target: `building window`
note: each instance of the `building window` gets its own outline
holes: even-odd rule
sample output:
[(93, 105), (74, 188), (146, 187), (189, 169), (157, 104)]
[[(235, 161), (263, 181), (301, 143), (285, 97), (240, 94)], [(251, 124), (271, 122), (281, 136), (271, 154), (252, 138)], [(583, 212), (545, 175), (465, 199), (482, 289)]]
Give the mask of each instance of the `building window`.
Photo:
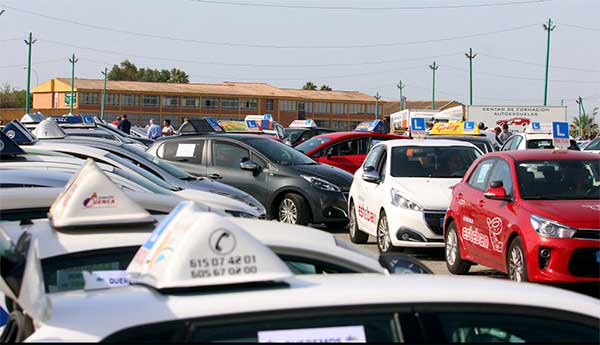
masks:
[(200, 104), (200, 98), (198, 97), (183, 97), (183, 99), (182, 104), (184, 108), (199, 108)]
[(332, 106), (332, 112), (336, 114), (344, 114), (345, 112), (344, 107), (345, 109), (344, 104), (338, 103), (333, 103)]
[(330, 121), (328, 120), (314, 120), (317, 127), (325, 128), (329, 128), (330, 126)]
[(258, 100), (256, 99), (242, 99), (241, 102), (241, 109), (248, 110), (257, 110), (258, 108)]
[(204, 98), (203, 96), (202, 101), (202, 108), (205, 109), (219, 109), (219, 99), (217, 98)]
[(274, 109), (274, 100), (270, 99), (266, 100), (266, 110), (269, 111), (273, 111)]
[(330, 104), (326, 103), (314, 103), (314, 113), (318, 114), (322, 114), (329, 113), (330, 111)]
[(116, 94), (107, 93), (106, 96), (105, 104), (109, 106), (118, 106), (119, 104), (119, 96), (120, 95)]
[(144, 95), (143, 98), (142, 106), (145, 107), (159, 107), (159, 98), (161, 97), (154, 95)]
[(237, 110), (238, 108), (238, 99), (236, 98), (222, 98), (221, 101), (221, 105), (222, 109), (233, 109)]
[(121, 105), (127, 107), (137, 107), (139, 104), (139, 96), (135, 95), (127, 94), (125, 94), (121, 96)]
[(286, 100), (280, 100), (279, 102), (280, 110), (283, 111), (296, 111), (296, 101)]
[(179, 107), (179, 97), (177, 96), (164, 96), (162, 97), (163, 103), (163, 107), (168, 107), (175, 108)]
[(373, 104), (369, 104), (367, 105), (366, 106), (366, 112), (369, 114), (375, 114), (375, 105)]
[(350, 114), (366, 114), (367, 112), (366, 105), (364, 104), (351, 104), (350, 107)]
[(99, 104), (99, 94), (97, 93), (80, 93), (80, 101), (79, 99), (80, 104), (86, 104), (90, 105)]

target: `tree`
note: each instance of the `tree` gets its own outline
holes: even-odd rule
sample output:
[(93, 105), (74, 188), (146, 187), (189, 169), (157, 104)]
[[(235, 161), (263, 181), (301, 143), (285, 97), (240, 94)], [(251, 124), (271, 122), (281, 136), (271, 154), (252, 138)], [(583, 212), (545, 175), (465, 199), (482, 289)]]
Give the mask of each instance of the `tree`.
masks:
[(110, 80), (122, 80), (135, 81), (139, 80), (138, 77), (138, 70), (136, 66), (128, 60), (126, 60), (117, 65), (113, 65), (113, 66), (107, 78)]
[(189, 78), (188, 74), (181, 70), (176, 68), (173, 68), (170, 72), (170, 78), (167, 82), (174, 83), (189, 83)]
[[(26, 91), (24, 90), (18, 90), (8, 84), (3, 84), (0, 88), (0, 108), (18, 108), (25, 107)], [(30, 93), (30, 105), (32, 101), (33, 96)]]
[(168, 69), (137, 68), (137, 66), (128, 60), (125, 60), (118, 65), (114, 65), (108, 75), (109, 80), (143, 81), (146, 82), (161, 82), (184, 83), (189, 83), (189, 76), (182, 70), (174, 68), (169, 71)]
[[(595, 122), (595, 118), (598, 114), (599, 109), (597, 106), (592, 112), (592, 114), (582, 114), (580, 119), (579, 117), (574, 117), (572, 122), (570, 126), (571, 133), (575, 136), (579, 136), (585, 138), (593, 138), (597, 135), (599, 128), (598, 124)], [(581, 133), (578, 132), (581, 127)]]
[(317, 90), (317, 85), (313, 83), (311, 81), (307, 81), (302, 88), (304, 90)]
[(321, 91), (332, 91), (332, 88), (330, 86), (326, 85), (322, 85), (320, 88)]

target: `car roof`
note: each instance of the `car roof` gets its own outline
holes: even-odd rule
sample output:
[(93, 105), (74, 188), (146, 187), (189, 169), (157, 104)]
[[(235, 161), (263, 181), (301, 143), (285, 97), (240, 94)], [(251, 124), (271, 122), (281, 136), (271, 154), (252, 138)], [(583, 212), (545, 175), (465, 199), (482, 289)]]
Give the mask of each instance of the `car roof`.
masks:
[(411, 139), (407, 140), (404, 139), (400, 140), (391, 140), (380, 143), (389, 147), (410, 146), (442, 147), (456, 146), (471, 147), (476, 148), (478, 151), (477, 147), (470, 143), (464, 141), (444, 139), (425, 139), (421, 140)]
[(525, 150), (513, 150), (490, 153), (485, 156), (500, 156), (509, 157), (516, 161), (531, 160), (569, 160), (573, 159), (578, 160), (600, 160), (600, 155), (590, 152), (572, 150), (542, 149), (529, 149)]
[(463, 136), (455, 135), (434, 135), (427, 137), (427, 139), (444, 140), (451, 140), (470, 141), (489, 142), (488, 137), (482, 134), (483, 135), (467, 135)]
[(321, 134), (312, 138), (330, 138), (334, 140), (342, 140), (347, 138), (362, 137), (367, 136), (378, 137), (401, 138), (401, 136), (396, 134), (384, 133), (371, 132), (363, 131), (348, 131), (344, 132), (334, 132)]
[(598, 318), (600, 314), (600, 302), (596, 299), (560, 289), (534, 284), (522, 284), (494, 279), (425, 275), (344, 274), (340, 275), (308, 275), (296, 276), (286, 279), (287, 287), (282, 286), (244, 289), (197, 291), (193, 293), (164, 295), (153, 289), (142, 286), (131, 286), (95, 291), (76, 291), (51, 295), (52, 316), (28, 341), (54, 340), (59, 333), (65, 340), (98, 341), (117, 331), (140, 325), (166, 321), (237, 314), (326, 307), (330, 309), (337, 307), (411, 303), (410, 304), (442, 303), (471, 304), (506, 304), (576, 312)]

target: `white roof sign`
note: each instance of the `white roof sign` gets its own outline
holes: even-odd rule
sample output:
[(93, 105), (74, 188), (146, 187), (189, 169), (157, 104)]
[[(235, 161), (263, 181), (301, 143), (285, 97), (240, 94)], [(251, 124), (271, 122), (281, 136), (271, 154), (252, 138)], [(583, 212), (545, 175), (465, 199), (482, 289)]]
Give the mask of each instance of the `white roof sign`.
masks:
[(306, 119), (308, 120), (294, 120), (289, 126), (289, 128), (316, 128), (317, 126), (314, 120), (310, 119)]
[(244, 283), (282, 280), (293, 276), (287, 266), (268, 248), (240, 227), (226, 218), (213, 213), (201, 212), (195, 203), (187, 201), (177, 206), (156, 228), (148, 240), (139, 250), (127, 269), (130, 282), (148, 285), (158, 289), (240, 284)]
[(48, 118), (40, 122), (32, 132), (38, 139), (59, 139), (63, 138), (67, 136), (63, 129), (59, 126), (57, 122), (53, 120)]
[(88, 159), (78, 172), (68, 183), (64, 192), (60, 194), (51, 207), (49, 213), (49, 217), (53, 227), (57, 228), (79, 226), (150, 223), (155, 221), (149, 213), (131, 199), (113, 183), (95, 163), (92, 159)]

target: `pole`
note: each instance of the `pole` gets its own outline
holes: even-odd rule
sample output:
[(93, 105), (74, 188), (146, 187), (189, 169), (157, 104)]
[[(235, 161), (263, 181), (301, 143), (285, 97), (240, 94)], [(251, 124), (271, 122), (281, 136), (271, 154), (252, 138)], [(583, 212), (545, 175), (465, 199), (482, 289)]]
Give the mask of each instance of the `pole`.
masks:
[(397, 88), (399, 89), (400, 95), (400, 111), (404, 110), (404, 105), (403, 90), (405, 86), (400, 79), (398, 86), (397, 84)]
[(553, 23), (551, 19), (549, 17), (548, 24), (543, 24), (544, 30), (547, 31), (547, 42), (546, 59), (545, 74), (544, 95), (544, 106), (548, 105), (547, 104), (547, 100), (548, 80), (549, 62), (550, 42), (551, 31), (552, 31), (557, 27)]
[(72, 115), (73, 111), (74, 95), (74, 78), (75, 72), (74, 74), (75, 68), (75, 63), (79, 62), (77, 61), (79, 60), (75, 58), (75, 54), (73, 54), (69, 61), (72, 65), (72, 69), (71, 88), (70, 109), (70, 113), (68, 114)]
[(30, 110), (30, 90), (31, 68), (31, 54), (32, 46), (37, 40), (32, 38), (32, 34), (30, 31), (28, 38), (29, 39), (24, 41), (28, 47), (28, 55), (27, 74), (27, 78), (26, 99), (26, 109), (25, 113), (28, 114)]
[(376, 119), (379, 119), (379, 100), (381, 97), (379, 93), (377, 91), (376, 97), (375, 95), (376, 103), (376, 110), (375, 115)]
[(101, 120), (104, 120), (105, 108), (106, 96), (106, 92), (107, 74), (107, 69), (106, 67), (102, 73), (104, 77), (103, 93), (102, 95), (101, 112)]
[(433, 65), (428, 66), (432, 69), (433, 73), (433, 79), (432, 98), (432, 110), (435, 109), (435, 73), (438, 68), (439, 68), (438, 64), (437, 66), (435, 61), (434, 60)]
[(470, 105), (473, 105), (473, 75), (472, 64), (473, 60), (477, 55), (478, 54), (473, 54), (472, 49), (473, 48), (470, 48), (468, 53), (465, 54), (466, 56), (469, 60), (470, 82), (469, 86), (470, 90)]

